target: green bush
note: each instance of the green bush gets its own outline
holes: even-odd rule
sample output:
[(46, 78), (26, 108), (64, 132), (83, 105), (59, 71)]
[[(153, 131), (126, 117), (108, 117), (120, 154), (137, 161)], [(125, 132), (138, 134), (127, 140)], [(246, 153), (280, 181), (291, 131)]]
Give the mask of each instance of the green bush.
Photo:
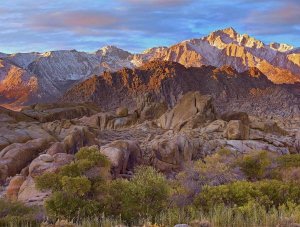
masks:
[(101, 210), (100, 209), (100, 205), (97, 201), (91, 200), (89, 200), (85, 198), (77, 197), (72, 194), (71, 194), (64, 192), (54, 192), (50, 198), (45, 202), (45, 207), (47, 211), (47, 214), (51, 217), (60, 219), (77, 220), (75, 219), (80, 220), (81, 218), (90, 217), (96, 216), (100, 214)]
[(110, 163), (108, 159), (105, 155), (101, 154), (97, 148), (91, 148), (83, 147), (85, 148), (81, 148), (75, 155), (76, 159), (78, 160), (82, 160), (82, 159), (90, 161), (92, 164), (93, 165), (100, 165), (104, 167), (106, 167), (110, 166)]
[(112, 182), (109, 191), (108, 208), (108, 212), (115, 215), (121, 214), (124, 219), (129, 222), (140, 217), (154, 216), (162, 210), (168, 206), (170, 191), (170, 187), (165, 177), (154, 169), (151, 167), (141, 166), (136, 169), (135, 174), (131, 181), (124, 180), (120, 179)]
[(128, 200), (127, 200), (130, 193), (130, 183), (128, 180), (120, 179), (116, 179), (110, 183), (108, 191), (108, 196), (104, 199), (106, 200), (105, 213), (106, 213), (113, 216), (117, 216), (121, 214), (123, 216), (127, 206)]
[(287, 155), (282, 155), (277, 157), (274, 162), (274, 165), (277, 167), (273, 169), (272, 174), (272, 178), (277, 179), (288, 182), (296, 182), (300, 183), (300, 154), (285, 154)]
[(7, 200), (1, 199), (0, 200), (0, 226), (21, 226), (27, 224), (29, 225), (27, 226), (37, 226), (38, 224), (36, 220), (35, 220), (37, 213), (37, 208), (33, 207), (28, 207), (19, 202), (12, 202)]
[(194, 202), (195, 206), (207, 210), (211, 207), (222, 204), (232, 207), (235, 206), (240, 207), (244, 206), (250, 202), (254, 202), (260, 204), (268, 209), (273, 206), (277, 207), (290, 201), (296, 204), (300, 205), (300, 185), (293, 183), (289, 183), (276, 180), (263, 180), (265, 181), (252, 182), (242, 181), (238, 181), (230, 184), (217, 186), (205, 186), (200, 194), (196, 198)]
[[(99, 200), (107, 191), (107, 183), (104, 179), (105, 179), (110, 165), (108, 159), (95, 148), (81, 148), (79, 152), (75, 156), (76, 158), (74, 162), (64, 166), (56, 173), (44, 173), (43, 175), (36, 177), (35, 182), (38, 189), (43, 190), (52, 190), (53, 193), (45, 203), (46, 210), (49, 215), (54, 218), (73, 218), (71, 217), (82, 218), (93, 216), (98, 214), (104, 208), (103, 201)], [(96, 166), (97, 175), (90, 178), (85, 175), (87, 171)]]
[[(201, 183), (204, 184), (209, 184), (213, 182), (214, 184), (218, 182), (219, 184), (227, 182), (231, 182), (237, 179), (239, 177), (234, 172), (232, 167), (236, 159), (236, 154), (233, 152), (227, 149), (220, 149), (219, 151), (212, 155), (205, 157), (204, 160), (199, 160), (195, 162), (194, 168), (201, 178)], [(222, 181), (219, 180), (222, 179)]]
[(239, 158), (236, 164), (241, 168), (242, 172), (246, 175), (249, 180), (257, 180), (261, 179), (266, 176), (267, 171), (271, 164), (272, 163), (271, 156), (268, 151), (260, 151), (256, 152), (253, 152), (249, 154), (243, 156)]
[(74, 162), (72, 163), (71, 163), (62, 167), (59, 172), (59, 174), (63, 176), (76, 177), (82, 175), (84, 173), (85, 169), (79, 169), (78, 164), (78, 162)]
[(106, 156), (105, 156), (99, 152), (100, 151), (95, 148), (90, 148), (86, 147), (82, 148), (75, 154), (75, 158), (76, 158), (74, 162), (69, 164), (62, 167), (60, 171), (60, 174), (64, 176), (77, 177), (84, 174), (85, 172), (95, 166), (100, 166), (108, 169), (110, 167), (110, 163)]
[(37, 189), (42, 190), (49, 190), (49, 189), (53, 191), (57, 191), (62, 189), (61, 178), (62, 176), (58, 174), (54, 173), (47, 173), (47, 172), (42, 175), (36, 177), (35, 180), (36, 185)]
[(296, 167), (300, 167), (300, 154), (286, 154), (288, 155), (283, 155), (278, 157), (277, 160), (276, 160), (279, 166), (279, 167), (283, 168)]
[(91, 182), (88, 178), (84, 177), (72, 177), (64, 176), (61, 181), (63, 190), (64, 192), (69, 193), (74, 195), (83, 196), (90, 191), (91, 187)]

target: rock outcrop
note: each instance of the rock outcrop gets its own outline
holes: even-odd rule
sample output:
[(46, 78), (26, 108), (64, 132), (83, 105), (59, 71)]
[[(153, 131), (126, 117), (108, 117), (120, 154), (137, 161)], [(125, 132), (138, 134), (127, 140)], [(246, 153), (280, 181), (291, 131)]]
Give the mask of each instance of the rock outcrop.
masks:
[(214, 120), (216, 117), (214, 108), (212, 104), (212, 96), (203, 96), (198, 92), (189, 92), (182, 97), (173, 109), (166, 113), (161, 116), (158, 121), (159, 126), (165, 129), (171, 129), (180, 130), (185, 127), (194, 128), (198, 127), (208, 121)]
[(184, 166), (189, 164), (192, 160), (194, 154), (197, 150), (191, 142), (189, 138), (184, 134), (177, 134), (179, 135), (174, 134), (169, 131), (161, 137), (153, 139), (150, 143), (149, 148), (152, 153), (151, 164), (156, 168), (161, 171), (165, 173), (170, 173), (182, 170)]
[(4, 181), (7, 177), (16, 175), (17, 174), (33, 160), (37, 155), (45, 150), (49, 145), (50, 141), (46, 141), (48, 140), (40, 138), (38, 139), (31, 140), (23, 144), (21, 143), (16, 143), (8, 146), (2, 150), (1, 149), (0, 158), (0, 181)]
[(132, 141), (120, 140), (116, 140), (116, 141), (101, 147), (100, 152), (106, 156), (107, 156), (110, 161), (111, 162), (113, 175), (116, 177), (121, 174), (127, 174), (129, 170), (130, 171), (133, 171), (134, 167), (139, 164), (142, 164), (142, 155), (141, 150), (137, 142)]
[(167, 111), (168, 107), (166, 102), (162, 101), (158, 101), (154, 99), (156, 98), (150, 93), (146, 93), (137, 97), (137, 111), (139, 115), (139, 117), (143, 120), (151, 120), (158, 119), (163, 114)]
[(125, 116), (119, 116), (113, 113), (107, 112), (103, 112), (90, 116), (92, 117), (86, 117), (86, 116), (78, 120), (82, 123), (87, 126), (102, 129), (102, 130), (107, 129), (114, 129), (125, 128), (135, 124), (138, 120), (138, 116), (136, 112), (134, 112)]
[(19, 191), (21, 186), (24, 182), (26, 179), (26, 177), (20, 175), (16, 175), (11, 179), (7, 188), (6, 187), (6, 192), (5, 194), (7, 199), (12, 200), (10, 201), (15, 201), (17, 200)]
[(224, 135), (227, 139), (232, 140), (245, 140), (249, 138), (249, 127), (246, 125), (240, 120), (230, 120), (227, 126), (225, 132), (224, 130)]
[(84, 103), (73, 105), (75, 104), (66, 103), (56, 104), (58, 103), (53, 103), (51, 104), (38, 104), (30, 106), (23, 108), (21, 112), (27, 116), (28, 116), (39, 121), (40, 122), (50, 122), (56, 120), (68, 119), (72, 119), (84, 116), (89, 116), (95, 114), (101, 110), (96, 106), (92, 104)]

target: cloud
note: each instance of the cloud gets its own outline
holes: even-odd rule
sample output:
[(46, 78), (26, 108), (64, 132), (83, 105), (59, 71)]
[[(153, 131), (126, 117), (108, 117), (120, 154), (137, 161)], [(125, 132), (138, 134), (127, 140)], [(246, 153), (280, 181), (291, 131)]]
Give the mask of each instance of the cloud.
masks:
[(106, 12), (89, 10), (91, 11), (81, 11), (59, 12), (53, 12), (41, 14), (34, 16), (29, 20), (28, 25), (34, 29), (69, 29), (74, 30), (81, 29), (86, 27), (91, 28), (97, 28), (99, 29), (115, 25), (120, 19)]
[(259, 35), (284, 34), (290, 34), (299, 35), (300, 33), (299, 27), (300, 23), (300, 4), (294, 0), (289, 0), (282, 2), (278, 2), (275, 6), (258, 11), (252, 11), (244, 21), (245, 25), (249, 28), (250, 31), (254, 32)]
[(300, 22), (300, 4), (291, 3), (289, 4), (285, 4), (284, 6), (272, 9), (268, 9), (261, 11), (256, 11), (250, 14), (246, 21), (246, 22), (251, 23), (261, 23), (285, 25), (292, 25), (299, 24)]
[(3, 15), (9, 13), (9, 10), (4, 8), (0, 8), (0, 14)]
[(54, 49), (64, 49), (95, 50), (104, 45), (112, 44), (136, 52), (153, 46), (170, 45), (183, 40), (203, 36), (214, 30), (220, 29), (231, 26), (241, 33), (249, 33), (265, 41), (275, 41), (282, 42), (293, 41), (295, 45), (300, 44), (299, 38), (300, 4), (299, 0), (202, 0), (117, 0), (113, 1), (101, 0), (63, 0), (57, 1), (37, 0), (2, 1), (0, 8), (0, 39), (1, 47), (0, 52), (11, 51), (43, 51)]
[(189, 4), (192, 1), (190, 0), (118, 0), (121, 2), (129, 4), (132, 6), (136, 6), (136, 7), (140, 6), (165, 7), (175, 7)]

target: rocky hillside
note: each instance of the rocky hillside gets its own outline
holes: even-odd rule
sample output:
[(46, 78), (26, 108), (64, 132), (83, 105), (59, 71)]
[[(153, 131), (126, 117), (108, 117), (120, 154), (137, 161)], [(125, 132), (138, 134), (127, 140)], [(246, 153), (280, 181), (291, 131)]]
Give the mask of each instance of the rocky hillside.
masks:
[[(231, 149), (236, 155), (258, 150), (266, 150), (278, 155), (300, 152), (299, 122), (291, 127), (281, 128), (277, 122), (250, 116), (241, 112), (228, 112), (221, 115), (214, 106), (215, 101), (213, 97), (208, 95), (202, 95), (198, 92), (187, 92), (169, 111), (164, 103), (156, 101), (147, 95), (138, 100), (136, 111), (130, 111), (126, 108), (117, 108), (115, 112), (104, 112), (90, 104), (47, 104), (30, 106), (20, 112), (15, 112), (1, 108), (0, 131), (0, 187), (0, 194), (11, 200), (18, 200), (30, 205), (42, 205), (43, 201), (52, 193), (48, 191), (41, 191), (36, 188), (35, 179), (45, 173), (55, 173), (65, 165), (71, 163), (79, 149), (85, 146), (92, 146), (109, 158), (111, 165), (111, 178), (130, 178), (134, 167), (141, 164), (150, 165), (168, 176), (172, 176), (180, 171), (184, 170), (191, 162), (215, 153), (222, 148)], [(136, 86), (147, 91), (152, 85), (156, 87), (158, 80), (154, 79), (145, 86), (138, 81)], [(93, 172), (89, 172), (89, 177), (94, 177), (103, 170), (98, 168)], [(179, 70), (185, 67), (175, 63), (175, 69), (169, 65), (169, 70)], [(161, 86), (165, 89), (176, 89), (173, 83)], [(204, 89), (218, 89), (217, 84), (212, 84)], [(216, 72), (215, 77), (216, 81), (225, 76)], [(112, 83), (121, 83), (115, 78), (106, 78)], [(244, 75), (245, 80), (257, 80), (249, 75)], [(223, 178), (214, 179), (214, 184), (220, 184)], [(264, 86), (270, 82), (264, 79), (259, 86)], [(211, 71), (207, 67), (201, 71)], [(132, 84), (128, 83), (129, 92)], [(226, 76), (224, 80), (231, 80)], [(189, 76), (187, 72), (185, 76)]]
[[(99, 75), (106, 71), (114, 72), (124, 67), (131, 68), (139, 67), (145, 63), (155, 60), (177, 62), (187, 67), (215, 66), (214, 67), (230, 66), (238, 72), (241, 73), (254, 67), (259, 69), (268, 79), (277, 84), (292, 84), (300, 81), (300, 50), (289, 45), (276, 43), (266, 44), (256, 39), (245, 34), (238, 34), (232, 27), (227, 29), (216, 31), (203, 38), (187, 40), (179, 43), (170, 47), (155, 47), (138, 54), (133, 54), (113, 46), (106, 46), (93, 53), (80, 52), (75, 50), (64, 50), (52, 51), (44, 53), (26, 53), (6, 54), (0, 53), (1, 65), (10, 65), (17, 69), (19, 69), (17, 73), (8, 69), (8, 67), (0, 67), (0, 83), (1, 87), (0, 95), (1, 99), (0, 105), (16, 109), (24, 105), (36, 102), (56, 101), (67, 90), (75, 84), (90, 77), (95, 74)], [(17, 82), (23, 88), (9, 95), (14, 88)], [(31, 80), (28, 86), (28, 77), (34, 78), (34, 82)], [(20, 74), (25, 74), (28, 76), (20, 76)], [(25, 93), (23, 87), (26, 86)]]
[(299, 84), (289, 85), (274, 85), (258, 68), (251, 68), (241, 73), (229, 66), (225, 66), (218, 68), (211, 66), (192, 67), (187, 68), (178, 63), (154, 61), (147, 63), (140, 67), (133, 69), (125, 68), (119, 71), (112, 73), (106, 72), (99, 76), (95, 76), (74, 86), (63, 96), (62, 101), (67, 102), (93, 102), (107, 110), (113, 109), (120, 105), (124, 105), (134, 108), (136, 100), (145, 93), (150, 93), (154, 99), (165, 102), (171, 107), (175, 104), (182, 95), (189, 91), (199, 91), (203, 94), (208, 94), (213, 96), (215, 100), (215, 105), (219, 112), (231, 110), (241, 110), (255, 115), (300, 117), (300, 113), (299, 106), (300, 102), (299, 91)]

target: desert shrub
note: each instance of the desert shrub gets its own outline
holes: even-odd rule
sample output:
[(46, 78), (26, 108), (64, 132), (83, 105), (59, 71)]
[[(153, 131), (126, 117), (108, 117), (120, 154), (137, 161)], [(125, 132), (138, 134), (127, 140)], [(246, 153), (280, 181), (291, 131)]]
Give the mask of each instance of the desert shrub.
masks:
[(105, 212), (110, 215), (115, 216), (117, 216), (121, 214), (121, 213), (124, 214), (125, 210), (128, 205), (127, 206), (128, 201), (126, 197), (127, 197), (130, 192), (130, 188), (129, 181), (124, 179), (116, 179), (110, 183), (108, 191), (108, 196), (104, 199), (106, 199), (106, 207)]
[(300, 183), (300, 167), (291, 167), (287, 168), (283, 168), (279, 169), (276, 170), (276, 174), (277, 178), (278, 178), (283, 181), (287, 182), (291, 182)]
[(23, 204), (19, 202), (12, 202), (7, 200), (1, 199), (0, 200), (0, 226), (21, 226), (27, 224), (33, 226), (38, 225), (37, 221), (36, 220), (35, 221), (38, 210), (34, 207), (28, 207)]
[(60, 219), (79, 220), (82, 218), (95, 216), (100, 214), (101, 210), (100, 204), (96, 201), (80, 197), (77, 197), (72, 194), (71, 194), (64, 192), (54, 192), (50, 198), (45, 202), (45, 207), (49, 216), (52, 217)]
[(49, 173), (47, 172), (42, 175), (36, 177), (35, 179), (36, 187), (40, 190), (49, 190), (49, 189), (53, 191), (61, 190), (62, 188), (61, 179), (61, 175), (54, 173)]
[(233, 166), (234, 161), (235, 162), (236, 158), (236, 154), (231, 151), (227, 149), (220, 149), (219, 151), (212, 155), (205, 157), (203, 161), (201, 160), (195, 162), (195, 166), (194, 168), (195, 170), (201, 177), (202, 184), (216, 185), (221, 184), (232, 182), (238, 178), (237, 173), (234, 171)]
[(76, 177), (82, 175), (85, 170), (79, 169), (78, 164), (78, 162), (75, 162), (71, 163), (62, 167), (59, 172), (59, 174), (63, 176)]
[(285, 154), (287, 155), (282, 155), (276, 158), (275, 162), (276, 166), (276, 167), (273, 171), (273, 178), (288, 182), (290, 181), (295, 182), (300, 182), (300, 154)]
[(209, 210), (209, 208), (221, 204), (232, 207), (235, 206), (240, 207), (244, 206), (250, 202), (254, 202), (259, 204), (263, 206), (268, 209), (273, 206), (277, 207), (290, 201), (296, 204), (300, 204), (300, 185), (297, 184), (284, 182), (276, 180), (265, 180), (256, 182), (238, 181), (230, 184), (217, 186), (205, 186), (200, 194), (196, 198), (194, 202), (195, 206), (201, 208), (205, 210)]
[(93, 166), (94, 165), (100, 165), (104, 167), (106, 167), (110, 165), (110, 163), (108, 159), (105, 155), (101, 154), (97, 148), (91, 148), (83, 147), (85, 148), (81, 148), (75, 155), (76, 159), (79, 160), (87, 160), (91, 162)]
[(133, 193), (132, 194), (133, 198), (132, 199), (133, 203), (140, 206), (137, 210), (143, 210), (151, 215), (155, 214), (161, 210), (167, 205), (169, 193), (170, 188), (166, 179), (164, 175), (158, 172), (151, 167), (140, 166), (136, 169), (136, 173), (130, 183), (131, 187), (130, 188)]
[(106, 156), (100, 153), (96, 148), (92, 148), (84, 147), (79, 150), (75, 155), (76, 160), (72, 163), (69, 164), (62, 167), (60, 171), (60, 174), (64, 176), (77, 177), (83, 174), (88, 170), (95, 166), (100, 166), (105, 168), (109, 168), (110, 167), (110, 163)]
[(109, 206), (108, 213), (115, 214), (120, 214), (126, 221), (130, 222), (139, 217), (154, 216), (168, 206), (169, 197), (170, 193), (170, 187), (165, 177), (154, 169), (151, 167), (141, 166), (136, 169), (135, 174), (131, 181), (124, 180), (120, 179), (112, 182), (109, 191), (108, 208)]
[(236, 163), (237, 153), (228, 149), (223, 148), (213, 154), (189, 164), (170, 181), (172, 188), (172, 195), (171, 199), (173, 204), (177, 206), (182, 207), (190, 204), (193, 202), (193, 198), (199, 193), (204, 185), (210, 185), (217, 186), (215, 185), (225, 184), (236, 181), (240, 179), (244, 176), (242, 172), (232, 164)]
[(202, 208), (205, 210), (209, 210), (210, 207), (214, 207), (218, 205), (223, 204), (227, 206), (233, 206), (235, 205), (240, 206), (245, 204), (251, 199), (260, 197), (260, 194), (258, 190), (256, 190), (250, 182), (243, 181), (239, 181), (231, 184), (216, 186), (205, 186), (200, 194), (195, 199), (194, 204), (198, 207)]
[(296, 167), (300, 167), (300, 154), (286, 154), (288, 155), (283, 155), (278, 157), (276, 160), (279, 166), (279, 167), (283, 168)]
[(87, 178), (82, 176), (80, 177), (72, 177), (64, 176), (61, 181), (63, 190), (65, 192), (70, 193), (74, 195), (83, 196), (90, 191), (91, 187), (91, 181)]
[[(38, 189), (43, 190), (52, 190), (53, 193), (48, 200), (45, 201), (46, 212), (53, 218), (71, 218), (74, 214), (73, 218), (83, 218), (98, 215), (104, 206), (102, 201), (100, 199), (102, 194), (106, 194), (107, 183), (104, 179), (106, 178), (107, 172), (110, 165), (108, 159), (95, 148), (81, 148), (77, 154), (74, 162), (64, 166), (56, 173), (44, 173), (43, 175), (36, 177), (35, 182)], [(85, 173), (96, 166), (96, 174), (89, 178), (85, 175)]]
[(249, 154), (244, 155), (239, 158), (236, 164), (242, 171), (247, 177), (250, 180), (257, 180), (261, 179), (266, 176), (267, 172), (267, 171), (270, 167), (272, 163), (272, 158), (270, 153), (266, 151), (259, 151), (257, 152), (253, 152)]

